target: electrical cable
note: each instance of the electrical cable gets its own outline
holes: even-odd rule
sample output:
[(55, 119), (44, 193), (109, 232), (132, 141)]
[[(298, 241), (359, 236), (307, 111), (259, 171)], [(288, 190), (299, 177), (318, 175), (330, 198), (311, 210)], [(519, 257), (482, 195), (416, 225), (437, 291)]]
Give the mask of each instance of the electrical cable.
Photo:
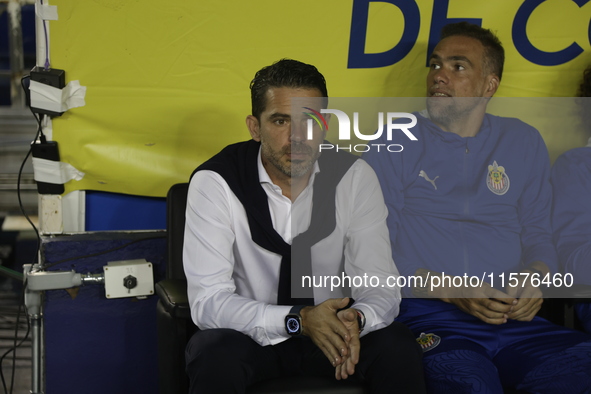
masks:
[(0, 358), (0, 376), (5, 394), (8, 394), (8, 392), (5, 380), (4, 375), (2, 371), (2, 363), (5, 356), (12, 348)]
[(6, 351), (0, 358), (0, 375), (5, 393), (8, 394), (8, 392), (4, 376), (2, 370), (1, 366), (5, 357), (13, 351), (13, 363), (10, 386), (10, 394), (12, 394), (14, 385), (15, 366), (16, 354), (16, 349), (19, 347), (27, 340), (30, 333), (30, 322), (28, 318), (26, 319), (27, 323), (27, 330), (25, 335), (17, 345), (18, 335), (18, 329), (20, 320), (21, 310), (24, 308), (26, 312), (26, 306), (24, 306), (24, 296), (26, 285), (26, 281), (25, 281), (21, 295), (21, 300), (17, 314), (17, 318), (16, 322), (15, 331), (14, 346)]
[[(2, 363), (7, 354), (14, 351), (11, 377), (10, 393), (12, 393), (16, 364), (15, 366), (16, 349), (27, 339), (30, 332), (30, 323), (27, 317), (27, 321), (28, 328), (25, 336), (21, 342), (17, 345), (18, 337), (18, 325), (20, 318), (21, 311), (24, 306), (24, 295), (26, 287), (26, 280), (23, 285), (21, 300), (17, 314), (17, 320), (15, 328), (15, 333), (14, 346), (9, 349), (0, 358), (0, 378), (1, 378), (5, 394), (9, 394), (8, 393), (2, 367)], [(31, 146), (30, 145), (28, 151), (20, 166), (17, 179), (17, 196), (20, 210), (34, 230), (37, 238), (37, 243), (36, 252), (32, 264), (36, 264), (41, 244), (41, 239), (39, 231), (26, 212), (23, 205), (21, 195), (21, 189), (20, 187), (23, 169), (28, 159), (32, 152)], [(41, 119), (33, 112), (29, 105), (38, 126), (33, 143), (38, 139), (45, 140), (44, 134), (43, 136)], [(27, 91), (24, 80), (30, 76), (23, 76), (21, 79), (21, 85), (26, 95)]]
[[(39, 139), (43, 144), (47, 141), (42, 129), (42, 118), (37, 116), (30, 106), (30, 101), (27, 102), (28, 106), (32, 113), (38, 125), (37, 131), (29, 149), (19, 169), (17, 181), (17, 194), (20, 210), (27, 220), (35, 232), (37, 240), (37, 246), (35, 256), (33, 260), (33, 265), (37, 264), (41, 246), (41, 239), (39, 231), (26, 212), (22, 203), (20, 186), (23, 169), (29, 157), (32, 153), (32, 144)], [(24, 302), (24, 296), (27, 285), (26, 278), (22, 290), (21, 301), (18, 308), (14, 339), (14, 345), (3, 354), (0, 358), (0, 376), (5, 394), (9, 394), (6, 384), (5, 378), (3, 373), (2, 364), (6, 356), (13, 352), (12, 363), (12, 369), (10, 385), (10, 394), (13, 392), (16, 363), (16, 349), (22, 345), (28, 338), (30, 333), (30, 321), (27, 313), (27, 330), (25, 335), (19, 343), (18, 340), (18, 334), (21, 311), (26, 309)], [(45, 269), (70, 261), (93, 257), (119, 250), (133, 244), (147, 240), (154, 239), (165, 238), (165, 235), (161, 235), (142, 238), (131, 241), (114, 248), (91, 254), (69, 258), (57, 261), (43, 267)], [(46, 27), (44, 20), (44, 24), (46, 43), (46, 51), (45, 68), (49, 69), (49, 64)], [(26, 95), (27, 89), (24, 83), (25, 79), (31, 77), (27, 75), (21, 78), (21, 85)]]
[(37, 123), (38, 127), (37, 134), (34, 139), (33, 142), (34, 142), (39, 138), (42, 143), (46, 143), (46, 138), (43, 132), (42, 127), (42, 120), (39, 116), (38, 118), (37, 115), (33, 110), (30, 105), (30, 97), (27, 93), (27, 88), (24, 84), (24, 80), (28, 78), (30, 79), (30, 75), (26, 75), (21, 78), (21, 85), (24, 91), (25, 91), (25, 95), (27, 98), (27, 106), (33, 115)]
[[(27, 220), (32, 227), (35, 232), (37, 240), (37, 253), (40, 249), (41, 240), (39, 231), (26, 212), (23, 205), (21, 195), (21, 188), (20, 188), (23, 169), (28, 159), (32, 152), (32, 144), (31, 144), (25, 157), (20, 166), (17, 179), (17, 196), (20, 210)], [(36, 139), (46, 140), (42, 130), (42, 125), (41, 120), (32, 110), (29, 106), (34, 117), (37, 122), (38, 128), (34, 139), (32, 143), (35, 143)], [(21, 79), (21, 85), (25, 91), (26, 95), (26, 88), (24, 84), (24, 80), (30, 76), (23, 76)], [(36, 262), (36, 256), (35, 258), (33, 264)]]
[[(45, 59), (44, 68), (47, 71), (49, 68), (50, 70), (49, 53), (48, 54), (49, 49), (48, 36), (47, 29), (46, 20), (43, 20), (43, 25), (45, 41), (45, 55), (46, 55)], [(40, 4), (43, 5), (43, 0), (40, 0)]]
[[(26, 283), (24, 283), (23, 288), (21, 295), (21, 300), (17, 314), (17, 318), (15, 328), (15, 334), (13, 350), (13, 354), (12, 365), (13, 365), (11, 378), (10, 389), (10, 394), (13, 394), (15, 376), (16, 354), (16, 349), (20, 347), (28, 338), (30, 333), (30, 322), (28, 318), (27, 308), (24, 304), (24, 298)], [(27, 315), (26, 321), (27, 323), (27, 330), (24, 336), (17, 345), (19, 327), (21, 312), (23, 309)], [(0, 362), (1, 364), (1, 357)]]
[[(27, 282), (25, 278), (22, 291), (21, 300), (19, 304), (15, 329), (14, 346), (0, 357), (0, 375), (5, 393), (8, 393), (2, 367), (2, 363), (5, 357), (13, 351), (13, 360), (10, 387), (10, 394), (13, 392), (15, 371), (16, 349), (28, 338), (30, 331), (30, 322), (27, 315), (27, 331), (24, 338), (17, 345), (18, 339), (18, 329), (21, 311), (24, 307), (26, 313), (26, 307), (24, 303), (24, 296), (27, 285)], [(33, 266), (37, 261), (41, 245), (41, 238), (38, 230), (27, 214), (22, 203), (20, 186), (23, 169), (25, 164), (32, 152), (31, 145), (20, 167), (17, 182), (17, 196), (20, 210), (34, 230), (37, 238), (37, 247), (35, 255), (33, 259)], [(39, 138), (42, 143), (46, 143), (46, 138), (43, 132), (41, 116), (37, 117), (30, 105), (30, 98), (26, 103), (38, 124), (38, 129), (32, 144)], [(44, 67), (46, 71), (50, 68), (49, 55), (49, 47), (47, 26), (45, 20), (43, 20), (43, 25), (45, 41), (45, 60)], [(27, 90), (24, 84), (24, 79), (31, 76), (24, 76), (21, 80), (21, 86), (27, 96)], [(43, 5), (43, 0), (40, 0), (41, 5)]]
[(16, 280), (20, 282), (23, 280), (24, 275), (21, 273), (8, 268), (4, 266), (0, 265), (0, 275), (2, 275)]

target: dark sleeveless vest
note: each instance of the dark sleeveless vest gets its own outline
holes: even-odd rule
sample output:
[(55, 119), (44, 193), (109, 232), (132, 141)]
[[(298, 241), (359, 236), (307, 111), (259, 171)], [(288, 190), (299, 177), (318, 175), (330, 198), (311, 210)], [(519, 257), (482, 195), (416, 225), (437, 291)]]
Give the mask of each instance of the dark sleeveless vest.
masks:
[(282, 256), (278, 292), (278, 305), (314, 305), (313, 289), (297, 290), (306, 297), (291, 298), (291, 286), (300, 286), (301, 275), (312, 275), (311, 262), (311, 247), (331, 234), (336, 226), (335, 198), (337, 185), (351, 166), (358, 158), (348, 152), (323, 151), (318, 160), (320, 169), (314, 180), (312, 216), (309, 229), (294, 238), (291, 245), (285, 242), (273, 227), (266, 194), (259, 181), (257, 162), (260, 143), (253, 140), (230, 145), (197, 168), (194, 173), (201, 170), (211, 170), (222, 176), (245, 209), (252, 238), (255, 243), (261, 247)]

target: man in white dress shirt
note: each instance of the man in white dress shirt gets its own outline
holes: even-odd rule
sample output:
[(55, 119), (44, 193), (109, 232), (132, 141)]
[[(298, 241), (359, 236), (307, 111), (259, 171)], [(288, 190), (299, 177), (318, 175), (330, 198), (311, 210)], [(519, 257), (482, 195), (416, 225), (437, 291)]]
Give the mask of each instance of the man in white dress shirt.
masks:
[[(184, 246), (184, 264), (193, 321), (200, 329), (189, 342), (186, 352), (187, 372), (191, 381), (191, 393), (240, 393), (259, 381), (285, 376), (324, 376), (365, 382), (372, 393), (420, 393), (425, 391), (421, 361), (422, 352), (409, 330), (402, 324), (393, 322), (399, 311), (400, 289), (391, 285), (399, 274), (392, 260), (386, 221), (387, 213), (378, 181), (372, 169), (362, 160), (348, 153), (320, 152), (319, 146), (326, 134), (326, 128), (315, 124), (312, 140), (307, 137), (307, 121), (312, 113), (326, 107), (328, 95), (324, 78), (315, 67), (291, 59), (284, 59), (258, 71), (251, 83), (252, 113), (245, 120), (253, 140), (228, 146), (196, 170), (191, 179), (188, 197)], [(302, 291), (310, 291), (309, 298), (294, 298), (291, 283), (299, 283), (300, 277), (291, 273), (303, 273), (315, 278), (352, 278), (351, 297), (346, 297), (347, 288), (330, 289), (331, 282)], [(296, 98), (302, 109), (291, 109)], [(366, 278), (375, 278), (370, 286)]]

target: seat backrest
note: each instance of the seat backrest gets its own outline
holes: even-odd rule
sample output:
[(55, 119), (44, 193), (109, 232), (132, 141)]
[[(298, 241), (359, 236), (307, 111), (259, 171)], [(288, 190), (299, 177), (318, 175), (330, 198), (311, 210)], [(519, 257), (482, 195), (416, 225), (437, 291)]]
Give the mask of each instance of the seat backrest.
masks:
[(188, 183), (180, 183), (172, 186), (167, 195), (167, 233), (168, 255), (168, 260), (166, 276), (172, 279), (185, 279), (183, 264), (183, 249), (185, 222), (185, 214), (187, 201)]

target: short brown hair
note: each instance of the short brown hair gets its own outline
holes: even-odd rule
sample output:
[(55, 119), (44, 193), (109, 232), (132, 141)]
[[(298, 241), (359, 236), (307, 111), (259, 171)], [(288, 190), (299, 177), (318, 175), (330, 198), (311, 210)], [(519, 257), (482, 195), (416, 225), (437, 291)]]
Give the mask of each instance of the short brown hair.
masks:
[(449, 24), (443, 27), (440, 38), (443, 39), (452, 36), (458, 35), (473, 38), (481, 42), (485, 50), (485, 67), (498, 76), (499, 80), (501, 80), (503, 71), (505, 56), (502, 44), (496, 35), (490, 29), (486, 29), (474, 24), (466, 22), (459, 22), (457, 23)]

